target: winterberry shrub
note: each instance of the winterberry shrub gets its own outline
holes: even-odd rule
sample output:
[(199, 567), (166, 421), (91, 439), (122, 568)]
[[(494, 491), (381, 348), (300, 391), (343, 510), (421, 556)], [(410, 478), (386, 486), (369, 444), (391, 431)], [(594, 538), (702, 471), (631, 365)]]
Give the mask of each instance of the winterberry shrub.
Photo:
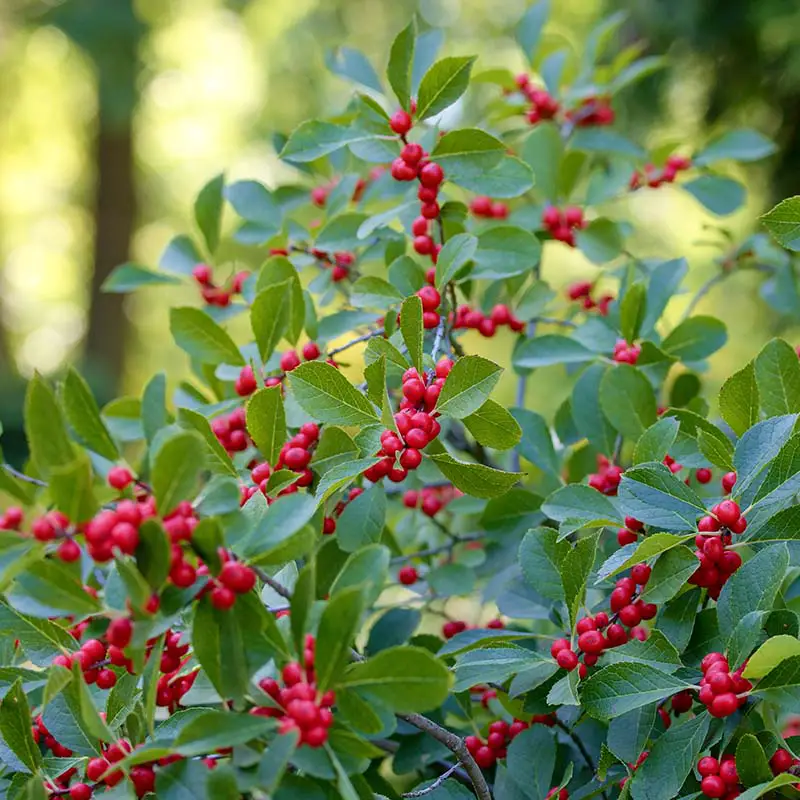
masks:
[[(800, 530), (800, 362), (792, 344), (774, 338), (711, 399), (701, 389), (708, 359), (726, 344), (726, 319), (695, 314), (696, 302), (738, 270), (762, 275), (761, 300), (786, 319), (799, 316), (793, 252), (800, 249), (800, 197), (786, 201), (764, 217), (765, 230), (729, 247), (679, 320), (671, 303), (690, 269), (686, 261), (637, 258), (632, 222), (613, 216), (616, 201), (675, 185), (721, 216), (741, 205), (745, 188), (727, 173), (731, 162), (756, 161), (774, 150), (768, 139), (749, 129), (724, 132), (698, 150), (649, 154), (622, 132), (616, 98), (662, 61), (610, 52), (618, 17), (602, 24), (579, 54), (539, 48), (545, 5), (533, 5), (516, 32), (531, 70), (518, 76), (459, 54), (436, 60), (433, 34), (406, 27), (391, 47), (385, 85), (361, 57), (333, 62), (337, 72), (368, 86), (332, 119), (304, 122), (277, 146), (297, 180), (280, 188), (216, 177), (201, 190), (194, 207), (199, 236), (171, 240), (157, 270), (126, 263), (109, 278), (108, 292), (184, 282), (193, 299), (168, 314), (173, 341), (188, 357), (189, 377), (155, 375), (140, 394), (98, 407), (86, 382), (72, 369), (53, 386), (38, 375), (28, 385), (24, 417), (31, 460), (22, 469), (0, 468), (0, 654), (0, 787), (7, 798), (329, 798), (519, 799), (621, 797), (636, 800), (796, 796), (800, 696), (797, 547)], [(562, 370), (565, 399), (551, 421), (526, 406), (526, 388), (544, 366)], [(588, 260), (582, 280), (563, 287), (559, 260), (573, 248)], [(501, 365), (517, 376), (516, 406), (498, 403)]]

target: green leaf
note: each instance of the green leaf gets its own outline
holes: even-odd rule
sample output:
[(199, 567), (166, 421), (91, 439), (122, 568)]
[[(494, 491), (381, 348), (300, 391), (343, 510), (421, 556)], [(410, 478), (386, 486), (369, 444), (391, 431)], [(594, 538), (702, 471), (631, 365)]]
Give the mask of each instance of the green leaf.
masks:
[(457, 488), (473, 497), (489, 499), (503, 494), (522, 477), (523, 473), (507, 472), (489, 467), (481, 464), (458, 461), (448, 454), (443, 453), (431, 456), (432, 460), (448, 480)]
[(788, 658), (800, 655), (800, 640), (793, 636), (785, 634), (771, 637), (758, 648), (749, 658), (743, 676), (748, 679), (761, 678)]
[(518, 423), (506, 408), (493, 400), (487, 399), (478, 410), (463, 418), (464, 424), (476, 440), (482, 445), (500, 450), (505, 450), (514, 447), (520, 442), (522, 431)]
[(384, 279), (373, 276), (363, 276), (354, 283), (351, 290), (350, 301), (353, 306), (357, 308), (367, 307), (385, 309), (401, 301), (404, 297), (393, 285)]
[(265, 717), (236, 713), (228, 713), (212, 710), (208, 710), (189, 721), (174, 740), (175, 751), (186, 757), (190, 757), (213, 752), (218, 749), (243, 744), (254, 739), (260, 739), (269, 731), (275, 729), (275, 722)]
[(329, 70), (335, 74), (354, 82), (359, 83), (379, 93), (383, 91), (380, 80), (368, 59), (361, 51), (345, 46), (341, 46), (326, 54), (325, 63)]
[(427, 71), (421, 81), (418, 93), (416, 118), (421, 121), (440, 112), (458, 100), (468, 87), (471, 70), (476, 58), (472, 57), (447, 57), (436, 62)]
[(205, 240), (209, 252), (213, 254), (216, 250), (219, 244), (223, 206), (224, 174), (219, 174), (208, 182), (200, 191), (194, 205), (194, 213), (197, 224)]
[(553, 782), (553, 774), (556, 763), (557, 751), (557, 743), (551, 732), (541, 725), (535, 725), (516, 735), (508, 748), (507, 761), (507, 776), (511, 787), (502, 793), (497, 789), (496, 796), (506, 798), (545, 798)]
[(157, 771), (155, 795), (161, 800), (193, 800), (208, 797), (207, 788), (210, 771), (202, 761), (183, 759)]
[[(515, 32), (515, 37), (530, 65), (535, 66), (537, 49), (543, 30), (549, 16), (550, 10), (549, 0), (539, 0), (528, 8), (518, 23)], [(550, 787), (545, 788), (545, 793)]]
[(601, 720), (612, 719), (636, 708), (654, 703), (690, 687), (690, 683), (645, 664), (621, 663), (604, 667), (588, 678), (581, 688), (580, 699), (587, 713), (591, 716)]
[(652, 387), (647, 379), (641, 371), (629, 364), (619, 364), (606, 372), (600, 385), (600, 405), (607, 419), (623, 436), (638, 439), (656, 420), (657, 403)]
[(572, 626), (576, 622), (579, 609), (584, 603), (587, 581), (594, 563), (600, 533), (579, 539), (575, 546), (569, 550), (560, 565), (561, 578), (564, 589), (565, 600), (570, 616)]
[(653, 630), (647, 640), (643, 641), (633, 638), (626, 644), (608, 651), (606, 658), (607, 663), (637, 663), (646, 664), (668, 673), (673, 673), (683, 666), (677, 650), (661, 631)]
[(41, 752), (34, 741), (31, 731), (32, 723), (29, 705), (20, 678), (16, 681), (0, 703), (0, 732), (5, 743), (26, 767), (32, 772), (36, 772), (42, 762)]
[(222, 363), (241, 365), (245, 363), (238, 348), (228, 333), (200, 309), (189, 307), (170, 308), (170, 331), (177, 345), (191, 357), (203, 363), (216, 365)]
[(424, 337), (422, 302), (418, 295), (412, 295), (402, 303), (400, 315), (400, 329), (403, 340), (409, 352), (409, 356), (413, 365), (421, 372)]
[(324, 692), (329, 688), (336, 686), (351, 658), (351, 647), (360, 628), (362, 613), (364, 609), (364, 597), (360, 586), (354, 586), (340, 591), (328, 602), (321, 616), (316, 642), (316, 677), (319, 690)]
[[(738, 436), (742, 435), (758, 421), (760, 402), (754, 362), (751, 362), (728, 378), (720, 389), (719, 400), (720, 413), (725, 421)], [(795, 356), (795, 365), (797, 369), (798, 389), (798, 400), (800, 400), (800, 367)], [(777, 413), (789, 413), (788, 409)]]
[(740, 439), (736, 446), (734, 454), (734, 469), (738, 475), (734, 491), (735, 499), (750, 495), (758, 485), (762, 473), (778, 454), (790, 436), (797, 420), (797, 414), (780, 416), (761, 421), (748, 430)]
[(28, 659), (38, 666), (50, 666), (54, 657), (60, 654), (69, 653), (74, 649), (75, 641), (65, 628), (47, 619), (40, 619), (20, 613), (4, 602), (0, 602), (0, 632), (3, 636), (18, 639)]
[(750, 559), (725, 582), (717, 603), (717, 613), (720, 630), (724, 637), (729, 637), (739, 620), (751, 611), (767, 611), (772, 609), (789, 563), (789, 553), (785, 542), (764, 549)]
[(307, 163), (318, 159), (351, 144), (380, 139), (379, 135), (373, 132), (317, 120), (310, 120), (302, 123), (291, 133), (280, 154), (280, 158), (295, 163)]
[(570, 147), (575, 150), (591, 153), (599, 153), (607, 155), (615, 155), (630, 159), (642, 159), (646, 157), (646, 153), (641, 147), (622, 135), (608, 128), (592, 127), (581, 127), (576, 130), (570, 141)]
[(480, 129), (470, 128), (447, 132), (438, 140), (431, 156), (444, 170), (449, 180), (459, 183), (462, 177), (470, 178), (477, 168), (489, 171), (498, 165), (506, 151), (506, 145), (499, 139)]
[(608, 747), (612, 753), (624, 762), (635, 762), (645, 747), (655, 723), (656, 709), (654, 705), (637, 708), (613, 719), (609, 724), (607, 741)]
[(142, 416), (142, 424), (148, 443), (152, 443), (157, 432), (169, 423), (169, 417), (166, 406), (166, 376), (164, 372), (156, 373), (148, 382), (143, 392), (141, 418)]
[(379, 542), (382, 534), (386, 515), (386, 492), (378, 486), (367, 490), (348, 503), (341, 515), (337, 528), (337, 540), (341, 549), (349, 553), (355, 552), (366, 545)]
[(287, 257), (275, 256), (267, 259), (259, 273), (256, 288), (257, 293), (271, 286), (288, 281), (290, 285), (289, 290), (289, 317), (288, 328), (284, 335), (292, 344), (296, 344), (305, 323), (306, 313), (304, 294), (297, 271)]
[(481, 356), (467, 355), (458, 359), (446, 379), (435, 409), (443, 415), (461, 419), (477, 411), (486, 401), (502, 375), (502, 368)]
[(683, 361), (696, 361), (706, 358), (721, 348), (727, 340), (727, 333), (724, 323), (717, 318), (705, 316), (695, 316), (684, 321), (675, 328), (664, 340), (662, 344), (663, 349), (667, 352)]
[(633, 458), (634, 464), (652, 461), (661, 461), (675, 442), (679, 429), (679, 423), (674, 417), (663, 417), (653, 424), (643, 432), (636, 445)]
[(762, 222), (776, 240), (784, 247), (793, 251), (800, 250), (800, 195), (784, 200), (761, 217)]
[(789, 785), (796, 782), (796, 777), (788, 773), (781, 773), (767, 783), (763, 783), (750, 788), (738, 795), (741, 800), (755, 800), (769, 794), (773, 791)]
[(754, 786), (772, 780), (773, 774), (764, 749), (757, 738), (752, 733), (746, 733), (739, 739), (736, 749), (736, 763), (739, 776), (739, 783), (746, 787)]
[(436, 287), (442, 290), (475, 255), (478, 245), (478, 239), (473, 235), (466, 233), (459, 233), (447, 240), (439, 254), (436, 266)]
[(592, 263), (600, 265), (613, 260), (621, 255), (624, 245), (624, 240), (620, 227), (613, 221), (602, 217), (591, 222), (584, 228), (578, 230), (576, 237), (576, 244), (581, 251)]
[(521, 152), (522, 157), (532, 170), (536, 178), (537, 190), (548, 200), (552, 202), (557, 201), (559, 194), (559, 179), (564, 147), (562, 138), (556, 125), (550, 122), (541, 122), (535, 126), (523, 144)]
[(554, 475), (558, 474), (560, 466), (559, 461), (556, 455), (551, 433), (544, 419), (538, 414), (525, 408), (512, 408), (511, 413), (522, 429), (522, 438), (519, 445), (519, 451), (523, 457), (527, 459), (544, 471)]
[(682, 536), (668, 533), (653, 533), (639, 541), (621, 548), (610, 555), (597, 571), (597, 584), (617, 574), (637, 564), (668, 551), (688, 541), (691, 537), (687, 535)]
[(409, 110), (410, 105), (411, 82), (415, 48), (416, 28), (413, 17), (411, 23), (397, 35), (392, 44), (386, 74), (389, 82), (403, 109)]
[[(800, 361), (793, 347), (781, 339), (773, 339), (763, 347), (755, 360), (755, 381), (757, 385), (756, 396), (766, 414), (770, 417), (800, 412)], [(757, 419), (757, 407), (755, 413)]]
[(680, 480), (663, 464), (646, 464), (627, 469), (622, 477), (618, 492), (619, 501), (625, 513), (648, 524), (669, 530), (695, 530), (697, 518), (705, 513), (705, 507), (702, 501), (693, 490)]
[(312, 457), (311, 466), (317, 474), (323, 474), (333, 467), (351, 460), (358, 455), (358, 447), (351, 437), (343, 429), (329, 425), (323, 428), (319, 442)]
[(576, 427), (581, 435), (585, 437), (596, 451), (602, 454), (614, 452), (616, 432), (602, 412), (600, 400), (600, 387), (602, 380), (608, 369), (604, 364), (590, 364), (581, 374), (575, 383), (571, 396), (572, 414)]
[(170, 568), (170, 542), (162, 526), (155, 520), (145, 520), (139, 528), (140, 541), (136, 551), (137, 568), (153, 589), (159, 589), (166, 579)]
[(7, 594), (7, 599), (18, 611), (44, 617), (74, 615), (80, 618), (96, 613), (100, 607), (99, 602), (85, 592), (77, 574), (62, 562), (54, 560), (46, 560), (30, 564), (26, 570), (17, 576), (11, 589)]
[(253, 394), (247, 404), (246, 411), (246, 423), (248, 432), (266, 460), (273, 465), (277, 463), (281, 449), (286, 439), (286, 422), (281, 386), (263, 388)]
[(263, 362), (268, 361), (281, 339), (287, 332), (291, 305), (290, 300), (290, 281), (272, 285), (258, 292), (252, 304), (250, 315), (251, 326), (259, 349), (259, 354)]
[(359, 245), (359, 230), (362, 224), (366, 219), (366, 215), (359, 213), (345, 213), (336, 216), (329, 220), (316, 237), (315, 244), (318, 249), (328, 252), (350, 249)]
[(457, 177), (453, 182), (466, 190), (491, 196), (495, 198), (511, 198), (520, 196), (532, 188), (534, 181), (534, 176), (529, 166), (518, 158), (508, 155), (503, 155), (495, 167), (489, 170), (485, 170), (478, 164), (473, 164), (469, 167), (466, 161)]
[(159, 267), (166, 272), (184, 276), (191, 276), (194, 268), (197, 264), (202, 262), (202, 258), (192, 239), (183, 234), (172, 239), (167, 246), (159, 261)]
[(531, 232), (519, 227), (510, 225), (501, 225), (490, 229), (480, 235), (475, 260), (476, 266), (472, 274), (474, 278), (491, 279), (501, 279), (529, 273), (539, 263), (541, 256), (541, 245), (538, 238)]
[(261, 231), (268, 237), (274, 235), (279, 232), (281, 225), (281, 211), (280, 207), (267, 188), (262, 184), (254, 180), (243, 180), (227, 185), (224, 190), (225, 197), (239, 216), (250, 222), (257, 223)]
[(320, 422), (344, 425), (368, 425), (376, 422), (378, 417), (369, 401), (344, 376), (340, 371), (326, 362), (315, 361), (303, 363), (290, 373), (290, 381), (293, 394), (296, 400), (305, 411)]
[(337, 686), (366, 691), (376, 697), (397, 713), (424, 712), (442, 706), (447, 696), (452, 681), (447, 667), (430, 652), (421, 648), (409, 646), (399, 646), (381, 651), (366, 661), (351, 665), (347, 670)]
[(681, 653), (686, 648), (692, 636), (696, 621), (698, 617), (698, 609), (700, 594), (700, 589), (696, 588), (683, 593), (666, 604), (659, 614), (657, 620), (657, 626)]
[(307, 554), (315, 542), (318, 530), (309, 525), (317, 509), (317, 500), (308, 494), (293, 493), (276, 499), (246, 537), (236, 544), (235, 549), (244, 559), (250, 559), (259, 564), (281, 564), (292, 558), (297, 558)]
[(93, 476), (91, 462), (87, 453), (82, 450), (71, 464), (52, 468), (50, 475), (49, 491), (55, 506), (72, 520), (76, 522), (88, 521), (97, 511), (98, 504), (93, 492)]
[(560, 522), (568, 521), (577, 523), (582, 522), (586, 524), (621, 524), (622, 519), (614, 505), (609, 499), (599, 492), (588, 486), (580, 484), (572, 484), (558, 489), (550, 495), (542, 505), (542, 511), (550, 518)]
[(598, 355), (576, 340), (552, 333), (525, 340), (514, 351), (512, 359), (515, 369), (530, 369), (558, 364), (573, 364), (593, 361)]
[(62, 399), (65, 416), (81, 442), (95, 452), (112, 461), (119, 457), (118, 449), (101, 418), (99, 408), (87, 383), (74, 368), (70, 368), (64, 382)]
[(209, 421), (200, 413), (184, 407), (179, 409), (178, 416), (180, 424), (184, 427), (192, 429), (201, 435), (205, 441), (209, 458), (209, 468), (216, 472), (227, 473), (238, 479), (239, 475), (229, 455), (211, 429)]
[(715, 175), (703, 175), (680, 185), (690, 194), (707, 209), (716, 215), (723, 216), (733, 213), (744, 204), (746, 197), (745, 187), (740, 183), (732, 179)]
[(640, 282), (629, 287), (620, 304), (620, 330), (623, 338), (630, 343), (638, 338), (646, 313), (646, 286)]
[(182, 431), (174, 434), (164, 441), (152, 457), (151, 481), (159, 512), (163, 517), (173, 510), (181, 501), (193, 498), (205, 458), (206, 446), (202, 438), (195, 431)]
[(32, 459), (40, 473), (46, 476), (53, 467), (70, 465), (75, 460), (75, 451), (67, 436), (63, 418), (54, 393), (42, 377), (37, 374), (30, 380), (26, 391), (24, 409), (25, 432)]
[(698, 560), (688, 547), (678, 546), (668, 550), (661, 555), (656, 562), (643, 595), (645, 602), (652, 602), (660, 605), (672, 599), (685, 585), (687, 580), (696, 570), (698, 566)]
[(330, 587), (330, 595), (332, 596), (345, 589), (352, 587), (360, 587), (364, 596), (365, 606), (371, 606), (382, 592), (388, 577), (389, 562), (390, 558), (388, 549), (382, 545), (374, 544), (368, 544), (350, 555)]
[(681, 794), (680, 790), (684, 782), (696, 764), (709, 728), (710, 719), (708, 714), (701, 714), (680, 724), (675, 724), (657, 739), (645, 761), (637, 767), (630, 783), (630, 791), (634, 800), (671, 800)]
[(768, 702), (773, 703), (778, 707), (791, 707), (797, 703), (800, 698), (800, 654), (785, 659), (762, 678), (758, 682), (753, 690), (752, 694), (764, 699)]
[(703, 149), (693, 157), (692, 161), (695, 166), (706, 166), (715, 162), (728, 159), (745, 162), (756, 161), (771, 155), (777, 149), (774, 143), (758, 132), (750, 129), (739, 129), (728, 131), (714, 139)]
[(134, 263), (125, 263), (116, 267), (103, 282), (101, 290), (106, 293), (127, 293), (143, 286), (162, 285), (175, 285), (181, 282), (176, 278), (153, 271)]

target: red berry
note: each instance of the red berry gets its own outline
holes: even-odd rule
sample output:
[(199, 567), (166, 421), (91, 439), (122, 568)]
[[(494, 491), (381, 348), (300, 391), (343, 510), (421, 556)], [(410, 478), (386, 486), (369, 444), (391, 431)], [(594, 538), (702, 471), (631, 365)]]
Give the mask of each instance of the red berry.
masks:
[(99, 780), (109, 767), (109, 763), (103, 758), (93, 758), (88, 761), (86, 769), (86, 777), (93, 782)]
[(311, 453), (306, 449), (298, 447), (290, 447), (283, 456), (283, 461), (286, 467), (295, 471), (303, 469), (307, 466), (311, 458)]
[(739, 783), (739, 778), (735, 760), (732, 756), (721, 761), (719, 775), (725, 783), (731, 786)]
[(109, 470), (107, 480), (110, 486), (120, 491), (124, 489), (133, 482), (134, 478), (131, 472), (126, 467), (117, 466)]
[(728, 526), (731, 533), (737, 534), (741, 534), (746, 530), (747, 526), (747, 520), (743, 517), (738, 517), (740, 518)]
[[(407, 470), (414, 470), (418, 468), (422, 461), (422, 455), (420, 451), (409, 446), (400, 456), (400, 463), (403, 468)], [(422, 507), (424, 512), (428, 513), (426, 509), (426, 501), (423, 501)]]
[(641, 563), (643, 564), (638, 564), (633, 567), (631, 572), (631, 576), (637, 585), (642, 586), (646, 585), (651, 575), (651, 569), (647, 564)]
[(576, 626), (576, 631), (578, 634), (582, 634), (586, 632), (596, 630), (596, 624), (595, 620), (591, 617), (585, 617), (578, 622)]
[(769, 763), (772, 770), (776, 774), (788, 771), (793, 764), (793, 757), (787, 750), (780, 748), (772, 755)]
[(105, 690), (111, 689), (117, 683), (117, 677), (113, 670), (107, 669), (101, 669), (97, 675), (96, 684), (100, 689)]
[(392, 131), (399, 135), (405, 135), (412, 127), (413, 121), (410, 115), (405, 110), (399, 109), (390, 117), (389, 125)]
[(416, 143), (408, 143), (401, 149), (400, 156), (407, 164), (414, 166), (423, 158), (424, 152), (422, 147)]
[(474, 198), (470, 204), (470, 210), (475, 216), (488, 217), (492, 216), (492, 202), (490, 198), (485, 196), (479, 196)]
[(421, 184), (425, 187), (432, 188), (436, 188), (441, 184), (444, 179), (444, 173), (441, 167), (434, 162), (430, 162), (421, 168), (418, 176)]
[(609, 599), (611, 610), (615, 613), (619, 612), (624, 607), (630, 603), (632, 592), (627, 590), (627, 588), (617, 587), (612, 592)]
[(559, 667), (568, 671), (572, 671), (577, 667), (579, 662), (577, 654), (571, 650), (566, 648), (561, 650), (560, 650), (556, 656), (556, 661)]
[(602, 652), (605, 646), (603, 635), (599, 632), (595, 630), (591, 630), (580, 634), (578, 638), (578, 647), (585, 653), (594, 654), (598, 654)]
[(81, 553), (79, 545), (72, 539), (66, 539), (58, 546), (56, 553), (57, 557), (64, 562), (71, 563), (80, 559)]
[(697, 766), (697, 769), (701, 777), (705, 777), (719, 774), (720, 769), (720, 765), (717, 759), (710, 756), (707, 756), (700, 759)]
[(622, 546), (633, 543), (637, 541), (637, 534), (626, 528), (619, 528), (617, 534), (617, 540), (619, 545)]
[(739, 703), (736, 695), (731, 692), (718, 695), (713, 700), (709, 709), (712, 716), (717, 717), (724, 717), (729, 716), (737, 710)]
[(219, 610), (228, 610), (235, 604), (236, 598), (236, 594), (231, 590), (224, 586), (217, 586), (210, 592), (210, 599), (213, 606)]
[(422, 302), (423, 311), (435, 311), (439, 306), (441, 302), (441, 295), (433, 286), (425, 286), (418, 291), (417, 294), (420, 298)]
[(239, 375), (236, 380), (234, 388), (238, 395), (244, 397), (249, 395), (256, 391), (258, 387), (257, 381), (252, 367), (248, 365), (242, 368)]
[(323, 524), (323, 534), (330, 535), (334, 533), (336, 529), (336, 521), (331, 517), (325, 517)]
[(721, 529), (720, 523), (713, 517), (708, 515), (701, 518), (698, 523), (698, 530), (704, 532), (715, 532)]
[(741, 516), (741, 512), (737, 503), (731, 500), (724, 500), (716, 506), (715, 514), (720, 523), (725, 526), (730, 526), (737, 522)]
[(109, 644), (121, 648), (125, 648), (130, 642), (133, 631), (133, 625), (130, 619), (126, 618), (120, 618), (112, 621), (108, 627), (106, 634), (106, 638)]
[(690, 710), (693, 705), (693, 699), (691, 693), (687, 691), (677, 693), (672, 699), (671, 703), (673, 710), (677, 713), (684, 713)]
[(195, 281), (202, 286), (207, 286), (210, 284), (212, 277), (212, 271), (209, 265), (200, 263), (195, 265), (192, 271), (192, 274)]
[(413, 585), (418, 579), (418, 571), (412, 566), (403, 566), (398, 573), (398, 579), (401, 584), (406, 585)]
[(320, 350), (317, 344), (313, 341), (305, 344), (302, 351), (303, 357), (306, 361), (311, 361), (317, 359), (320, 355)]
[(701, 780), (701, 790), (707, 797), (714, 798), (721, 798), (726, 794), (727, 788), (723, 780), (718, 775), (709, 775)]
[(412, 224), (411, 229), (413, 236), (427, 236), (429, 229), (429, 220), (422, 216), (416, 218)]
[(416, 236), (413, 241), (414, 251), (421, 255), (428, 255), (432, 253), (434, 248), (434, 243), (432, 238), (427, 235), (422, 236)]
[(558, 653), (565, 649), (570, 649), (570, 643), (568, 639), (562, 638), (554, 641), (551, 645), (550, 652), (553, 658), (557, 657)]
[(712, 478), (712, 473), (710, 469), (704, 468), (700, 468), (696, 470), (695, 476), (698, 482), (702, 484), (706, 484), (710, 482)]
[(735, 472), (727, 472), (722, 478), (722, 486), (723, 490), (727, 495), (731, 492), (736, 482), (737, 477)]
[(256, 575), (254, 571), (245, 565), (234, 561), (229, 561), (223, 565), (218, 577), (219, 581), (230, 590), (238, 594), (244, 594), (250, 591), (254, 588), (256, 581)]
[(638, 608), (635, 605), (629, 604), (619, 610), (618, 615), (620, 622), (624, 625), (631, 627), (638, 625), (641, 620), (641, 614)]
[(282, 354), (280, 361), (280, 368), (285, 372), (289, 372), (295, 369), (301, 363), (298, 355), (293, 349)]
[(72, 785), (69, 790), (69, 794), (70, 800), (89, 800), (92, 796), (93, 791), (91, 787), (84, 783), (78, 783)]

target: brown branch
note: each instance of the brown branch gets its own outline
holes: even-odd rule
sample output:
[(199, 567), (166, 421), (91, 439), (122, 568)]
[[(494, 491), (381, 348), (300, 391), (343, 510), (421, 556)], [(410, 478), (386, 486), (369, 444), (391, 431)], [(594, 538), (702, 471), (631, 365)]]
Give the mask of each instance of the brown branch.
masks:
[(288, 600), (291, 600), (292, 596), (291, 592), (285, 587), (265, 572), (265, 571), (258, 567), (251, 567), (260, 579), (278, 594)]

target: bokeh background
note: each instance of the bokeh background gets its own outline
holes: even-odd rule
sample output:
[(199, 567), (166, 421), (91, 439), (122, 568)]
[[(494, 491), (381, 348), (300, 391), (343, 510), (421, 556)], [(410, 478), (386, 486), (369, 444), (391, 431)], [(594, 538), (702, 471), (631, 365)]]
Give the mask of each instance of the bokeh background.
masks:
[[(22, 387), (34, 370), (56, 375), (65, 363), (81, 363), (102, 402), (119, 393), (139, 393), (145, 377), (157, 369), (186, 370), (185, 357), (170, 345), (165, 313), (170, 303), (197, 301), (190, 288), (150, 290), (127, 298), (98, 292), (111, 267), (127, 260), (153, 266), (170, 236), (191, 229), (191, 201), (212, 174), (225, 170), (230, 179), (256, 178), (272, 186), (298, 177), (275, 157), (270, 138), (311, 116), (339, 111), (354, 89), (325, 68), (326, 53), (342, 43), (363, 50), (381, 74), (392, 38), (416, 10), (427, 25), (443, 27), (447, 37), (442, 53), (479, 54), (479, 67), (524, 65), (510, 32), (529, 0), (62, 0), (1, 0), (0, 5), (0, 410), (7, 458), (19, 433)], [(624, 8), (630, 17), (621, 30), (622, 44), (641, 41), (647, 53), (668, 53), (671, 66), (628, 92), (616, 103), (621, 124), (643, 144), (701, 145), (719, 126), (748, 125), (776, 139), (778, 154), (739, 173), (750, 191), (747, 207), (723, 220), (706, 215), (690, 198), (671, 188), (637, 193), (626, 209), (618, 204), (612, 214), (632, 217), (638, 229), (633, 248), (640, 254), (689, 257), (691, 286), (698, 287), (710, 273), (724, 237), (706, 226), (722, 224), (740, 238), (756, 227), (755, 216), (780, 198), (800, 192), (800, 5), (794, 0), (557, 0), (548, 36), (580, 50), (580, 41), (602, 15)], [(799, 332), (759, 300), (757, 275), (735, 276), (709, 295), (701, 309), (720, 314), (729, 323), (730, 343), (712, 362), (707, 381), (711, 390), (776, 332), (792, 340)], [(547, 245), (543, 276), (557, 286), (592, 271), (578, 253)], [(547, 414), (553, 411), (566, 390), (559, 370), (544, 370), (530, 384), (529, 402)], [(477, 340), (473, 348), (505, 359), (509, 342)], [(511, 377), (501, 389), (512, 403)]]

